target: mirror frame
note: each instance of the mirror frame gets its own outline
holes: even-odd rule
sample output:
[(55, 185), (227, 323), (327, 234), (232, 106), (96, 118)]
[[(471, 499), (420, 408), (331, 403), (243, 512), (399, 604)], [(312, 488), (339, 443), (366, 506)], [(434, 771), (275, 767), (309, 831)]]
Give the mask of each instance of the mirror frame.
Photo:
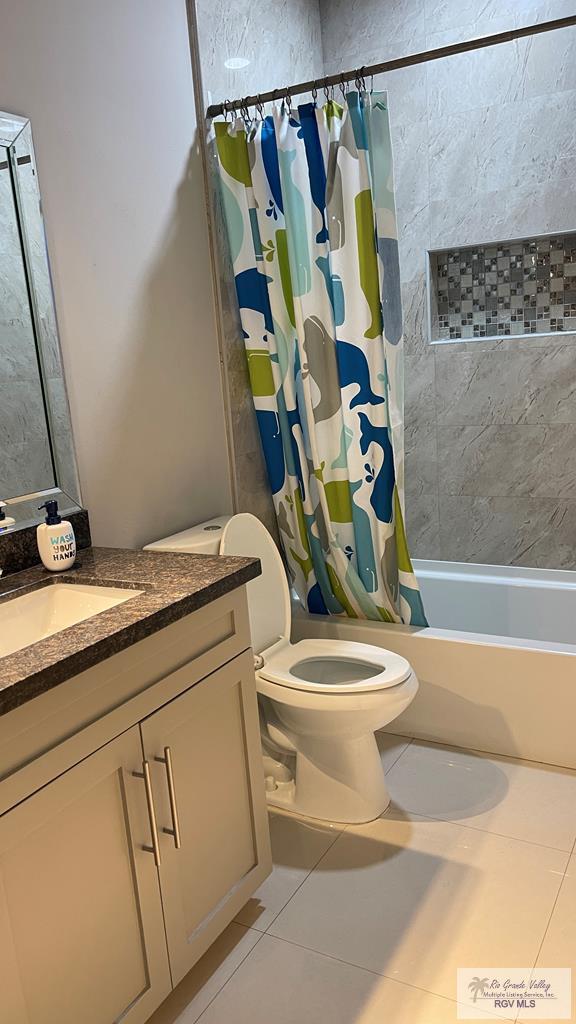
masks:
[[(16, 520), (15, 526), (0, 529), (2, 534), (34, 525), (43, 519), (36, 506), (51, 497), (57, 499), (63, 511), (70, 512), (81, 508), (81, 497), (60, 343), (36, 163), (29, 119), (0, 111), (0, 146), (5, 148), (13, 189), (29, 296), (35, 348), (39, 371), (55, 485), (39, 491), (22, 495), (0, 495), (7, 504), (6, 515)], [(24, 201), (19, 169), (22, 165), (31, 163), (35, 178), (36, 194), (32, 203)], [(40, 276), (44, 285), (43, 290), (38, 287)]]

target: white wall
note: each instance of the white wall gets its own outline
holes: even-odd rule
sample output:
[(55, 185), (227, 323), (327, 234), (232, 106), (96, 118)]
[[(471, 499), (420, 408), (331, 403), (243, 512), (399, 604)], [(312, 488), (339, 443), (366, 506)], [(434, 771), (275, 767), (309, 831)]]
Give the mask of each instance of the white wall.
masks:
[(31, 118), (38, 164), (84, 504), (89, 508), (95, 543), (134, 547), (231, 508), (223, 408), (211, 282), (201, 161), (195, 137), (196, 128), (185, 0), (98, 0), (98, 4), (71, 0), (22, 0), (3, 6), (0, 39), (0, 108)]

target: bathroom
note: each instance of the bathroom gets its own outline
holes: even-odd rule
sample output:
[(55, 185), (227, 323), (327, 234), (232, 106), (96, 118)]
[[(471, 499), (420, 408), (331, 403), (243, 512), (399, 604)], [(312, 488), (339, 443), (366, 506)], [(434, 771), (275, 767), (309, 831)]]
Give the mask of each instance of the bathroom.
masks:
[[(1, 1024), (269, 1024), (441, 1023), (467, 1019), (576, 1020), (570, 973), (576, 969), (576, 702), (576, 187), (575, 183), (576, 3), (572, 0), (294, 0), (290, 3), (104, 0), (97, 5), (22, 0), (3, 5), (0, 43), (0, 254), (0, 796)], [(271, 243), (289, 223), (290, 203), (256, 202), (267, 173), (257, 177), (265, 125), (310, 174), (310, 103), (328, 167), (334, 153), (344, 186), (354, 151), (345, 121), (373, 126), (365, 151), (386, 164), (385, 272), (378, 281), (386, 337), (365, 344), (368, 396), (357, 366), (338, 361), (343, 411), (387, 426), (395, 465), (394, 531), (374, 518), (380, 445), (343, 431), (344, 465), (361, 467), (362, 487), (347, 503), (378, 535), (378, 579), (367, 594), (339, 570), (360, 563), (359, 519), (333, 516), (349, 548), (327, 555), (324, 521), (311, 527), (326, 555), (326, 578), (314, 547), (311, 571), (270, 453), (278, 439), (265, 414), (277, 410), (280, 349), (272, 361), (273, 388), (262, 387), (260, 321), (239, 291), (239, 272), (263, 269), (278, 337), (283, 311)], [(340, 439), (322, 428), (300, 436), (292, 407), (329, 395), (330, 364), (310, 358), (285, 401), (301, 465), (293, 472), (283, 435), (286, 480), (327, 490), (342, 479)], [(328, 225), (332, 286), (297, 296), (307, 315), (323, 321), (339, 274), (347, 311), (369, 286), (356, 252), (339, 248), (313, 193), (317, 232)], [(262, 252), (234, 244), (236, 211), (260, 225)], [(46, 539), (71, 535), (78, 550), (71, 569), (52, 563)], [(247, 137), (252, 188), (233, 178), (230, 154)]]

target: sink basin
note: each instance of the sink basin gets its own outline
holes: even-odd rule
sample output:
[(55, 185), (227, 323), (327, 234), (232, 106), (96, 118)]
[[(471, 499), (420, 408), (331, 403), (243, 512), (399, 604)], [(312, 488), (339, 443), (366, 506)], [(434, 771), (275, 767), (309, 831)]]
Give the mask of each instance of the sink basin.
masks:
[(128, 600), (142, 593), (138, 590), (67, 583), (56, 583), (49, 586), (0, 602), (0, 658), (9, 655)]

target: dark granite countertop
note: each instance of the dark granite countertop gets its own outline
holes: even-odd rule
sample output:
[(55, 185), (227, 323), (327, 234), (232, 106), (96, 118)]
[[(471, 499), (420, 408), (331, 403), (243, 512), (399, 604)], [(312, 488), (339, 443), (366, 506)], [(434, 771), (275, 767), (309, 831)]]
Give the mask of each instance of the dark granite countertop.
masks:
[(258, 559), (90, 547), (80, 551), (74, 568), (60, 574), (50, 573), (40, 565), (0, 580), (0, 607), (14, 598), (57, 583), (97, 585), (140, 590), (140, 594), (21, 650), (0, 658), (0, 715), (5, 713), (126, 648), (258, 576), (261, 570)]

